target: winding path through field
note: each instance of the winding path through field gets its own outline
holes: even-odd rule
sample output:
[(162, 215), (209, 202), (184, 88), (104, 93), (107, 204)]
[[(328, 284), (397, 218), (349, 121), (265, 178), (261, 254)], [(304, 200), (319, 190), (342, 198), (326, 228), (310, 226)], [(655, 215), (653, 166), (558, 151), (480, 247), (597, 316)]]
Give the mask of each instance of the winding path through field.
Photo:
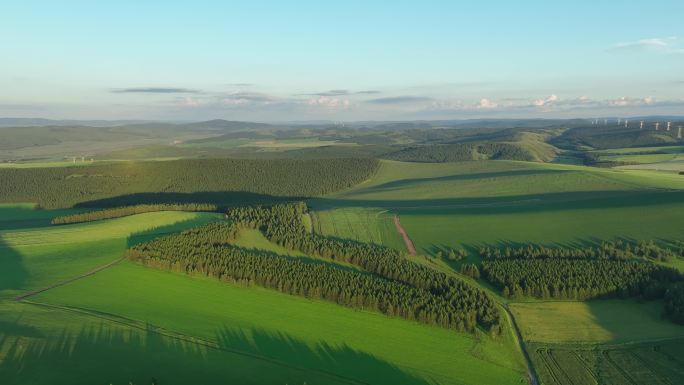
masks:
[(399, 232), (403, 239), (406, 247), (409, 253), (409, 255), (414, 256), (417, 254), (414, 244), (401, 224), (399, 216), (395, 213), (393, 220), (398, 232)]

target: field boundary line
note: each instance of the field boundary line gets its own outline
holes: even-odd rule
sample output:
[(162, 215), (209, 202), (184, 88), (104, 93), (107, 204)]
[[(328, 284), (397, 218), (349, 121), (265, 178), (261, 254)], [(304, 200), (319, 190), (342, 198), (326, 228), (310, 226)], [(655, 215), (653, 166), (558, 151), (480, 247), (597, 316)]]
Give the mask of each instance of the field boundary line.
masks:
[(104, 265), (102, 265), (91, 270), (76, 276), (63, 281), (58, 282), (48, 286), (31, 291), (15, 297), (15, 301), (22, 301), (28, 298), (54, 288), (66, 285), (73, 282), (93, 275), (99, 272), (115, 265), (119, 263), (125, 259), (125, 257), (121, 257)]
[(160, 327), (153, 324), (114, 314), (96, 311), (83, 308), (61, 305), (55, 305), (47, 303), (31, 301), (23, 301), (23, 303), (38, 306), (81, 314), (147, 332), (151, 332), (165, 337), (225, 352), (248, 357), (268, 362), (277, 365), (303, 372), (312, 371), (328, 376), (336, 378), (345, 382), (364, 385), (373, 385), (357, 379), (347, 377), (327, 371), (314, 368), (304, 368), (289, 364), (274, 358), (233, 349), (219, 345), (217, 342), (194, 336), (185, 334)]
[(539, 383), (535, 369), (530, 356), (528, 352), (520, 330), (513, 314), (510, 310), (507, 305), (502, 303), (501, 306), (507, 314), (511, 324), (513, 328), (514, 334), (518, 343), (520, 349), (526, 362), (528, 370), (528, 380), (531, 385), (538, 385)]

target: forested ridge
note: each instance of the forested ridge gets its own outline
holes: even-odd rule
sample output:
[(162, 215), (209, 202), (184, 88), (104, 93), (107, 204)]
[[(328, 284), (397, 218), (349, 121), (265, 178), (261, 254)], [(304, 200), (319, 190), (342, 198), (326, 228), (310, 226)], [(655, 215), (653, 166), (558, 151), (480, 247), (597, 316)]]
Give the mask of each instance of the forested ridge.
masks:
[(482, 143), (466, 143), (433, 145), (429, 145), (404, 149), (384, 156), (385, 158), (399, 161), (418, 162), (431, 162), (435, 163), (465, 161), (488, 159), (497, 160), (511, 160), (534, 161), (535, 157), (530, 151), (518, 145), (509, 143), (499, 142), (484, 142)]
[[(496, 335), (501, 332), (503, 320), (497, 305), (484, 291), (445, 274), (407, 260), (394, 250), (381, 246), (308, 234), (301, 221), (301, 214), (307, 210), (303, 202), (265, 207), (232, 208), (228, 214), (233, 224), (214, 223), (198, 228), (138, 245), (129, 251), (130, 258), (151, 266), (168, 268), (189, 273), (199, 273), (225, 280), (253, 283), (291, 294), (323, 299), (347, 306), (376, 310), (387, 314), (458, 330), (473, 331), (478, 325)], [(363, 268), (367, 272), (342, 269), (334, 263), (325, 263), (285, 257), (266, 252), (236, 247), (230, 244), (242, 227), (258, 228), (271, 240), (285, 247), (332, 260), (348, 262)]]
[(200, 212), (198, 211), (210, 212), (218, 210), (218, 206), (214, 204), (200, 203), (179, 203), (177, 204), (145, 204), (112, 208), (56, 217), (51, 220), (51, 224), (56, 225), (86, 222), (123, 217), (137, 214), (160, 211), (179, 211)]
[(504, 296), (516, 298), (526, 296), (530, 297), (584, 300), (593, 298), (614, 297), (639, 297), (647, 299), (663, 298), (666, 291), (672, 284), (683, 280), (682, 274), (674, 269), (655, 264), (652, 260), (662, 261), (677, 258), (682, 249), (677, 251), (657, 246), (654, 242), (642, 242), (631, 244), (627, 242), (604, 243), (600, 246), (575, 249), (559, 248), (549, 248), (530, 245), (526, 247), (501, 249), (484, 248), (480, 251), (483, 277), (501, 290)]
[[(322, 195), (352, 186), (370, 178), (377, 170), (379, 163), (376, 159), (263, 160), (212, 159), (185, 159), (170, 161), (119, 162), (73, 167), (47, 168), (0, 168), (0, 201), (9, 203), (20, 202), (32, 202), (48, 208), (74, 206), (109, 207), (145, 203), (202, 203), (225, 204), (227, 200), (243, 195), (247, 198), (256, 194), (279, 197), (306, 197)], [(136, 194), (158, 194), (143, 202)], [(227, 197), (223, 192), (235, 192)], [(164, 194), (172, 197), (165, 199)]]

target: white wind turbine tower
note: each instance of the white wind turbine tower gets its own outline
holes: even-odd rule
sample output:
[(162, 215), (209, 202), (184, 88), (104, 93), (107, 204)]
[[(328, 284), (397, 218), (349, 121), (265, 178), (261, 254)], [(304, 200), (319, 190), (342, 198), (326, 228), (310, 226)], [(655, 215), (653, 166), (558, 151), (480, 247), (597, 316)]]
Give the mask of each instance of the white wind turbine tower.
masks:
[(629, 120), (627, 119), (626, 118), (624, 124), (626, 129), (627, 127), (628, 129), (628, 124)]
[(643, 128), (644, 122), (643, 120), (641, 121), (640, 122), (640, 130), (644, 129)]
[(671, 122), (667, 122), (667, 131), (670, 131), (671, 126)]
[(656, 122), (655, 125), (655, 130), (658, 131), (660, 123), (658, 122)]

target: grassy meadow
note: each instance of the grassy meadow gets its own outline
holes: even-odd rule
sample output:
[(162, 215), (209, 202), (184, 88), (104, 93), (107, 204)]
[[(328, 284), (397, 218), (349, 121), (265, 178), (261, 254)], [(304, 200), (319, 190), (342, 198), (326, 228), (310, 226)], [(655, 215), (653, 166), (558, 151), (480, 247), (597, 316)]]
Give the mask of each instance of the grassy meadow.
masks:
[[(189, 277), (170, 272), (151, 269), (125, 262), (86, 279), (44, 293), (36, 297), (36, 301), (87, 309), (148, 323), (157, 327), (210, 341), (232, 350), (273, 359), (286, 365), (313, 371), (333, 372), (343, 377), (366, 383), (383, 383), (389, 379), (394, 383), (419, 384), (434, 381), (445, 384), (477, 382), (484, 384), (515, 384), (521, 381), (521, 363), (496, 351), (513, 348), (506, 340), (476, 339), (471, 336), (369, 312), (349, 310), (333, 304), (291, 296), (255, 287), (241, 287), (202, 277)], [(492, 344), (496, 346), (478, 348), (478, 344)], [(480, 357), (471, 351), (476, 348), (483, 353)], [(495, 351), (496, 355), (488, 356), (488, 351)], [(485, 376), (480, 371), (487, 368)]]
[[(676, 240), (680, 238), (684, 220), (684, 176), (646, 171), (633, 171), (600, 169), (578, 166), (508, 161), (496, 161), (430, 164), (383, 161), (377, 174), (370, 180), (350, 189), (310, 202), (314, 208), (381, 209), (400, 214), (402, 223), (420, 252), (430, 254), (446, 247), (464, 247), (473, 252), (484, 245), (533, 243), (570, 246), (591, 244), (601, 240), (628, 239)], [(366, 231), (371, 233), (381, 231), (371, 222)]]
[(509, 306), (517, 321), (524, 339), (529, 342), (548, 343), (584, 343), (589, 344), (606, 343), (610, 344), (671, 338), (684, 337), (684, 328), (660, 317), (662, 305), (658, 302), (638, 302), (631, 300), (595, 300), (584, 302), (563, 301), (511, 303)]
[[(119, 258), (133, 244), (222, 218), (218, 213), (156, 212), (94, 222), (50, 227), (51, 218), (80, 211), (76, 209), (36, 210), (32, 204), (0, 205), (0, 377), (8, 384), (50, 383), (69, 384), (76, 382), (123, 384), (156, 382), (167, 384), (232, 382), (250, 384), (526, 384), (525, 362), (510, 327), (496, 340), (479, 332), (472, 335), (260, 288), (236, 285), (209, 278), (144, 267), (126, 260), (95, 274), (38, 294), (21, 303), (13, 300), (18, 295), (72, 278)], [(382, 161), (378, 173), (356, 186), (308, 201), (313, 211), (303, 219), (307, 228), (320, 234), (382, 244), (401, 250), (405, 248), (392, 220), (396, 213), (421, 254), (432, 255), (443, 248), (464, 247), (474, 255), (480, 246), (531, 243), (548, 245), (577, 246), (618, 239), (653, 239), (663, 243), (680, 239), (684, 223), (684, 176), (647, 170), (598, 169), (581, 166), (510, 161), (490, 161), (432, 164)], [(684, 378), (681, 345), (684, 329), (660, 318), (660, 302), (640, 303), (630, 300), (600, 300), (585, 302), (537, 301), (509, 303), (542, 384), (654, 383), (675, 384)], [(234, 244), (296, 258), (314, 258), (269, 242), (259, 230), (243, 230)], [(447, 270), (446, 264), (423, 263)]]
[[(156, 212), (82, 224), (20, 228), (0, 232), (3, 253), (0, 295), (0, 376), (10, 384), (43, 383), (65, 384), (86, 380), (111, 384), (148, 383), (153, 378), (163, 384), (228, 381), (251, 384), (315, 383), (346, 384), (354, 383), (441, 384), (481, 383), (486, 384), (519, 384), (524, 382), (523, 362), (509, 330), (499, 339), (453, 332), (371, 312), (357, 311), (321, 301), (314, 301), (256, 287), (242, 287), (214, 280), (147, 268), (125, 261), (91, 276), (52, 289), (20, 302), (12, 301), (14, 296), (71, 278), (120, 257), (131, 244), (220, 218), (216, 213)], [(256, 230), (245, 230), (236, 243), (240, 246), (265, 250), (295, 257), (304, 257), (269, 242)], [(44, 210), (39, 217), (43, 220), (66, 210)], [(29, 212), (30, 206), (18, 206)]]
[(341, 208), (317, 210), (313, 211), (311, 215), (313, 229), (317, 233), (324, 235), (357, 240), (363, 242), (382, 244), (400, 250), (405, 250), (404, 243), (397, 231), (393, 221), (393, 215), (384, 209), (362, 208), (350, 207), (352, 208)]

